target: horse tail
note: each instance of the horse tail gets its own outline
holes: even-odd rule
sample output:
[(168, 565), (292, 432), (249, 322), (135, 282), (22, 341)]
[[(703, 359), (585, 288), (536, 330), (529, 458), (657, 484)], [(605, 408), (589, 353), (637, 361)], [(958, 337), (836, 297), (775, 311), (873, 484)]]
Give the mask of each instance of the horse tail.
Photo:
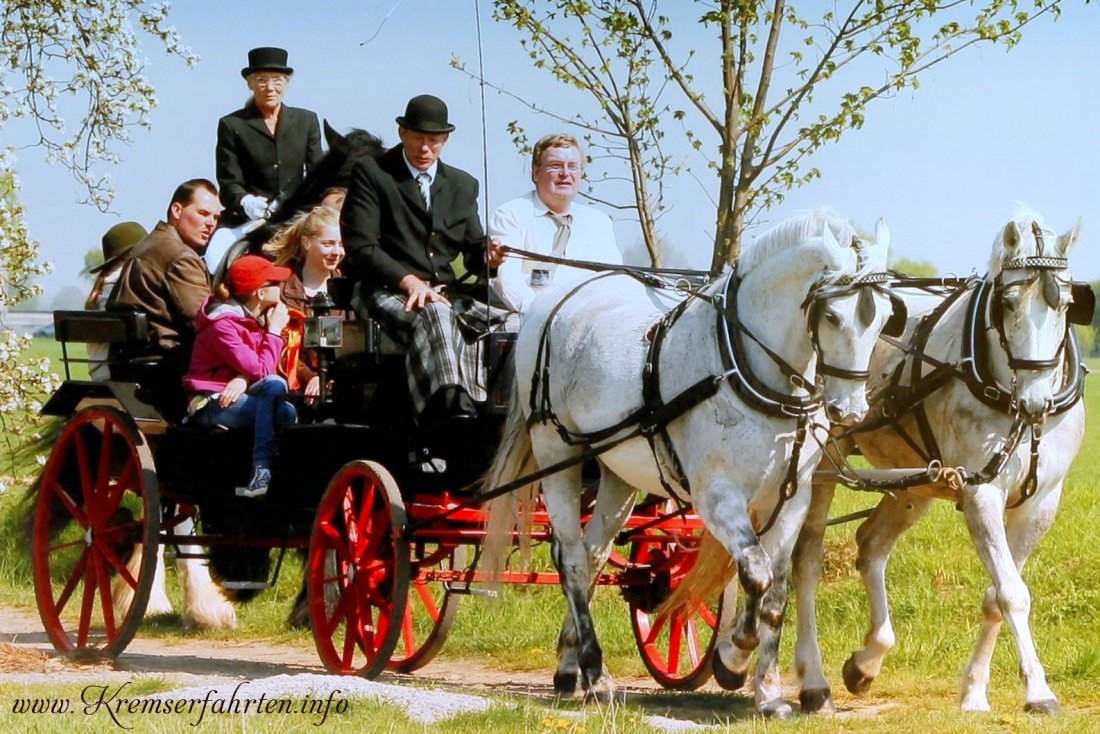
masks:
[(658, 609), (658, 616), (673, 615), (685, 615), (699, 603), (709, 604), (720, 594), (736, 575), (736, 564), (723, 545), (708, 531), (704, 529), (692, 567)]
[[(53, 419), (42, 424), (38, 431), (16, 448), (15, 457), (17, 465), (29, 465), (40, 456), (48, 456), (59, 438), (64, 427), (64, 422), (58, 419)], [(44, 467), (28, 485), (16, 504), (14, 517), (15, 527), (19, 528), (26, 542), (21, 545), (29, 554), (32, 544), (37, 503), (44, 472)], [(65, 521), (57, 520), (61, 513), (55, 512), (53, 526), (49, 529), (51, 538), (62, 529)]]
[[(532, 516), (540, 484), (532, 482), (504, 495), (491, 499), (486, 504), (485, 538), (482, 548), (482, 568), (486, 570), (490, 579), (499, 579), (506, 565), (513, 539), (517, 540), (520, 551), (521, 564), (526, 565), (530, 557)], [(536, 468), (530, 435), (521, 403), (517, 380), (512, 387), (509, 412), (506, 421), (500, 446), (483, 485), (488, 490), (501, 486), (533, 472)]]

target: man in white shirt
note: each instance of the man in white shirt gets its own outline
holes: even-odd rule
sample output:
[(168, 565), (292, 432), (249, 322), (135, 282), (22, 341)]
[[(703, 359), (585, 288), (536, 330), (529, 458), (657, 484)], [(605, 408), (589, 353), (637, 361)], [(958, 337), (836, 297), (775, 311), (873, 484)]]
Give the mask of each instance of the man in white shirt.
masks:
[[(577, 139), (565, 134), (553, 134), (540, 139), (533, 148), (531, 177), (536, 189), (502, 205), (489, 218), (489, 235), (500, 244), (545, 255), (619, 265), (623, 264), (622, 256), (617, 246), (610, 218), (595, 208), (575, 202), (583, 173), (584, 157)], [(513, 257), (503, 262), (493, 283), (497, 294), (510, 308), (518, 312), (525, 311), (537, 294), (539, 288), (556, 280), (575, 279), (589, 271)]]

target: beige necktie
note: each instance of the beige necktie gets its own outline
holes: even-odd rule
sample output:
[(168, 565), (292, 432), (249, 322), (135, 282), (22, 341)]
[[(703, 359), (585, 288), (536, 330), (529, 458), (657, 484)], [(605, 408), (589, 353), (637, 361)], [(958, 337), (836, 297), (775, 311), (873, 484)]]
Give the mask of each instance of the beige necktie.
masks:
[[(571, 226), (572, 214), (559, 214), (549, 210), (547, 214), (556, 225), (556, 230), (551, 252), (551, 257), (562, 258), (566, 257), (566, 250), (571, 232)], [(552, 274), (555, 271), (557, 266), (552, 264), (548, 264), (548, 268)]]

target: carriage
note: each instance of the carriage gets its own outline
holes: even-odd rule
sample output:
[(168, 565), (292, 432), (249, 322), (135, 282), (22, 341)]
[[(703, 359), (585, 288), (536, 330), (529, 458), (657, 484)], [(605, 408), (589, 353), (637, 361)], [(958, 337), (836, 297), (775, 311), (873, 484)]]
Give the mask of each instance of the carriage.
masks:
[[(288, 549), (305, 553), (305, 590), (316, 649), (329, 672), (375, 677), (385, 670), (411, 672), (427, 664), (442, 647), (463, 596), (496, 594), (478, 568), (486, 515), (475, 489), (499, 439), (510, 374), (507, 364), (514, 334), (493, 334), (482, 347), (491, 398), (479, 418), (467, 424), (418, 427), (412, 423), (401, 352), (373, 322), (333, 319), (325, 314), (346, 304), (347, 295), (335, 280), (330, 288), (336, 302), (322, 301), (306, 324), (305, 343), (320, 350), (327, 388), (315, 403), (300, 406), (300, 422), (281, 429), (273, 484), (266, 499), (236, 498), (233, 488), (248, 481), (250, 430), (196, 427), (157, 408), (158, 360), (140, 355), (150, 328), (142, 312), (55, 312), (55, 336), (62, 346), (66, 378), (42, 412), (66, 420), (40, 478), (32, 540), (36, 600), (48, 638), (59, 652), (78, 658), (116, 657), (123, 652), (141, 624), (155, 576), (158, 547), (175, 548), (176, 557), (208, 561), (223, 588), (245, 598), (275, 584)], [(627, 604), (635, 641), (647, 669), (665, 688), (694, 689), (708, 680), (719, 612), (715, 604), (667, 619), (656, 609), (692, 565), (701, 522), (691, 509), (654, 496), (640, 502), (617, 539), (617, 550), (595, 583), (619, 588)], [(89, 342), (111, 343), (113, 355), (125, 355), (124, 364), (113, 363), (111, 382), (72, 379), (70, 345)], [(515, 569), (493, 578), (506, 584), (558, 584), (558, 573)], [(544, 509), (534, 512), (535, 540), (548, 540), (552, 532)], [(118, 585), (129, 586), (129, 604), (121, 610), (111, 597)]]
[[(586, 609), (591, 585), (617, 585), (628, 603), (635, 640), (649, 671), (665, 687), (691, 689), (714, 672), (720, 685), (734, 690), (746, 680), (749, 654), (759, 647), (754, 689), (758, 712), (789, 714), (774, 671), (791, 554), (805, 518), (818, 546), (833, 483), (888, 493), (867, 523), (889, 518), (892, 506), (946, 496), (959, 504), (973, 527), (1034, 526), (1040, 538), (1052, 517), (1038, 499), (1057, 495), (1083, 432), (1081, 357), (1068, 324), (1092, 321), (1092, 289), (1065, 277), (1076, 229), (1055, 239), (1054, 255), (1044, 254), (1044, 227), (1034, 213), (1023, 209), (994, 240), (995, 275), (923, 283), (883, 271), (890, 235), (881, 224), (872, 243), (833, 236), (833, 215), (819, 211), (782, 223), (761, 237), (737, 267), (666, 311), (650, 305), (649, 281), (634, 273), (639, 299), (608, 311), (597, 288), (571, 302), (538, 299), (513, 346), (510, 334), (487, 341), (490, 408), (470, 425), (415, 427), (408, 421), (399, 357), (370, 323), (359, 324), (357, 339), (329, 338), (323, 315), (310, 327), (338, 389), (300, 424), (283, 430), (276, 484), (263, 502), (237, 500), (228, 489), (244, 480), (245, 439), (172, 423), (148, 404), (141, 356), (127, 361), (135, 380), (100, 383), (67, 380), (43, 411), (70, 418), (43, 471), (34, 534), (36, 595), (49, 638), (69, 654), (118, 655), (132, 638), (148, 598), (154, 546), (203, 547), (215, 567), (222, 548), (238, 560), (296, 547), (307, 551), (307, 596), (317, 650), (330, 671), (374, 676), (386, 668), (408, 672), (428, 662), (443, 643), (462, 595), (490, 593), (481, 582), (562, 583), (576, 639), (564, 641), (554, 688), (570, 691), (579, 670), (586, 693), (607, 699), (613, 691)], [(530, 538), (553, 541), (559, 573), (479, 570), (483, 549), (498, 540), (486, 501), (542, 479), (542, 503), (534, 508)], [(913, 420), (925, 398), (937, 405), (970, 400), (984, 405), (980, 423), (949, 461), (939, 461), (930, 424), (919, 430), (928, 455), (918, 460), (879, 454), (891, 442), (921, 453), (895, 419)], [(575, 492), (579, 464), (597, 454), (604, 470), (596, 502), (579, 505), (606, 533), (592, 547), (615, 547), (608, 569), (586, 579), (587, 561), (578, 559), (578, 513), (564, 492)], [(148, 327), (141, 314), (90, 314), (58, 313), (58, 340), (140, 343)], [(866, 691), (892, 642), (880, 562), (866, 579), (884, 640), (875, 637), (844, 666), (845, 683), (852, 692)], [(819, 462), (834, 461), (810, 421), (824, 419), (871, 433), (871, 470), (816, 471)], [(1057, 711), (1023, 616), (1015, 620), (1020, 657), (1027, 656), (1028, 710)], [(818, 711), (832, 701), (815, 641), (801, 647), (802, 711)], [(882, 363), (893, 358), (937, 369), (943, 379), (896, 412), (902, 368)], [(972, 660), (963, 707), (987, 710), (988, 654)], [(895, 288), (938, 284), (934, 309), (914, 320)], [(1010, 614), (1023, 581), (1001, 566), (989, 568), (998, 602)], [(760, 347), (756, 361), (802, 394), (766, 389), (741, 350), (749, 339)], [(660, 346), (665, 339), (681, 370), (664, 396), (657, 378)], [(663, 464), (691, 494), (633, 502), (637, 487), (656, 493), (667, 484)], [(864, 384), (876, 369), (879, 392), (871, 401), (888, 421), (867, 428)], [(111, 576), (132, 587), (135, 598), (117, 621), (111, 603)], [(269, 586), (264, 573), (223, 574), (224, 586), (246, 590)], [(1005, 533), (974, 534), (978, 554), (1009, 553)], [(816, 579), (813, 560), (804, 558), (799, 593), (811, 596)], [(470, 494), (488, 463), (482, 450), (501, 446), (482, 492)], [(609, 485), (613, 507), (635, 507), (625, 520), (600, 514)], [(505, 401), (508, 352), (515, 351), (516, 388)], [(978, 650), (991, 651), (1000, 618), (984, 627)], [(726, 583), (733, 571), (747, 595), (743, 611), (734, 615), (736, 583)], [(934, 330), (949, 356), (931, 357), (924, 348)], [(1041, 438), (1058, 453), (1057, 462), (1038, 463)], [(751, 332), (766, 329), (780, 347), (785, 359)], [(718, 587), (688, 597), (694, 577)], [(527, 531), (509, 530), (503, 540), (522, 545)], [(639, 389), (658, 398), (633, 409)], [(612, 350), (627, 369), (606, 370)], [(556, 330), (553, 381), (548, 334)], [(814, 636), (812, 616), (800, 616), (799, 623)], [(534, 453), (539, 470), (520, 472)], [(975, 409), (951, 404), (947, 417)], [(515, 396), (530, 383), (530, 405)], [(587, 317), (598, 326), (570, 332)]]

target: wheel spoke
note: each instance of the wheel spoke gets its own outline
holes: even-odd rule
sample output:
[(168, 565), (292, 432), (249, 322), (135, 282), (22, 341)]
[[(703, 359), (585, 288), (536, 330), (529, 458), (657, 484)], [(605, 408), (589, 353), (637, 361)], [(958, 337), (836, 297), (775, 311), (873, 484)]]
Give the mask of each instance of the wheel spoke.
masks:
[(679, 664), (680, 658), (683, 627), (683, 620), (678, 615), (673, 618), (669, 628), (669, 638), (667, 662), (667, 671), (671, 674), (675, 675), (679, 670)]
[[(94, 562), (86, 564), (83, 593), (78, 628), (78, 647), (82, 648), (86, 645), (90, 627), (96, 582), (95, 566)], [(88, 548), (88, 554), (94, 554), (94, 548)]]
[(353, 554), (356, 559), (362, 559), (369, 545), (377, 545), (375, 537), (377, 533), (379, 520), (373, 513), (374, 502), (377, 495), (377, 488), (372, 482), (365, 493), (356, 523), (358, 534), (353, 546)]
[(332, 611), (332, 617), (323, 620), (323, 626), (321, 631), (324, 637), (331, 638), (337, 627), (340, 619), (344, 613), (348, 591), (347, 587), (340, 588), (340, 596)]
[(655, 643), (668, 619), (668, 614), (663, 614), (652, 618), (650, 622), (651, 626), (649, 632), (644, 641), (646, 645), (651, 645)]
[(53, 493), (57, 496), (73, 518), (84, 528), (89, 527), (89, 520), (82, 510), (77, 506), (75, 501), (61, 485), (55, 479), (49, 486)]
[[(113, 425), (112, 421), (106, 421), (102, 429), (96, 479), (93, 492), (98, 496), (105, 494), (108, 489), (107, 483), (110, 475), (112, 438), (113, 434)], [(104, 513), (109, 513), (108, 509), (104, 508)]]
[[(107, 487), (105, 503), (109, 509), (108, 514), (116, 508), (120, 502), (123, 494), (130, 486), (135, 477), (135, 464), (128, 459), (113, 488)], [(138, 486), (132, 488), (136, 494), (140, 494)]]
[(376, 558), (383, 541), (389, 537), (390, 518), (387, 514), (376, 518), (368, 532), (362, 534), (360, 540), (360, 549), (356, 554), (356, 559), (362, 561)]
[(94, 522), (96, 517), (95, 491), (88, 461), (87, 448), (82, 431), (78, 430), (73, 433), (73, 438), (76, 451), (81, 482), (81, 487), (84, 506), (89, 520)]
[(354, 652), (357, 643), (356, 637), (360, 634), (356, 622), (357, 615), (353, 614), (351, 609), (348, 609), (345, 615), (346, 625), (344, 641), (341, 661), (345, 669), (351, 669)]
[(413, 616), (411, 608), (407, 607), (401, 621), (402, 631), (402, 638), (405, 649), (405, 657), (411, 656), (416, 648), (413, 623)]
[(117, 631), (115, 624), (113, 606), (110, 587), (110, 580), (106, 570), (103, 558), (99, 554), (95, 554), (92, 559), (96, 567), (96, 575), (106, 632), (108, 641), (114, 640)]
[[(108, 544), (101, 541), (98, 537), (95, 541), (95, 546), (106, 560), (125, 581), (132, 588), (136, 590), (137, 586), (137, 582), (132, 575), (127, 567)], [(135, 551), (137, 546), (135, 544)]]
[(47, 552), (51, 553), (75, 546), (81, 545), (85, 545), (85, 541), (82, 537), (77, 539), (56, 545), (50, 546), (47, 548)]
[(687, 652), (693, 668), (698, 665), (700, 658), (700, 644), (698, 629), (694, 619), (689, 617), (685, 620), (686, 640)]
[[(76, 564), (55, 604), (55, 613), (59, 618), (63, 610), (76, 586), (85, 573), (89, 553), (90, 549), (87, 547)], [(80, 543), (84, 543), (81, 539)]]
[(429, 587), (426, 582), (418, 581), (414, 585), (419, 596), (429, 616), (433, 622), (438, 622), (441, 614)]
[(705, 604), (701, 602), (696, 602), (697, 606), (697, 612), (702, 621), (713, 629), (717, 627), (718, 623), (717, 617), (711, 609)]

